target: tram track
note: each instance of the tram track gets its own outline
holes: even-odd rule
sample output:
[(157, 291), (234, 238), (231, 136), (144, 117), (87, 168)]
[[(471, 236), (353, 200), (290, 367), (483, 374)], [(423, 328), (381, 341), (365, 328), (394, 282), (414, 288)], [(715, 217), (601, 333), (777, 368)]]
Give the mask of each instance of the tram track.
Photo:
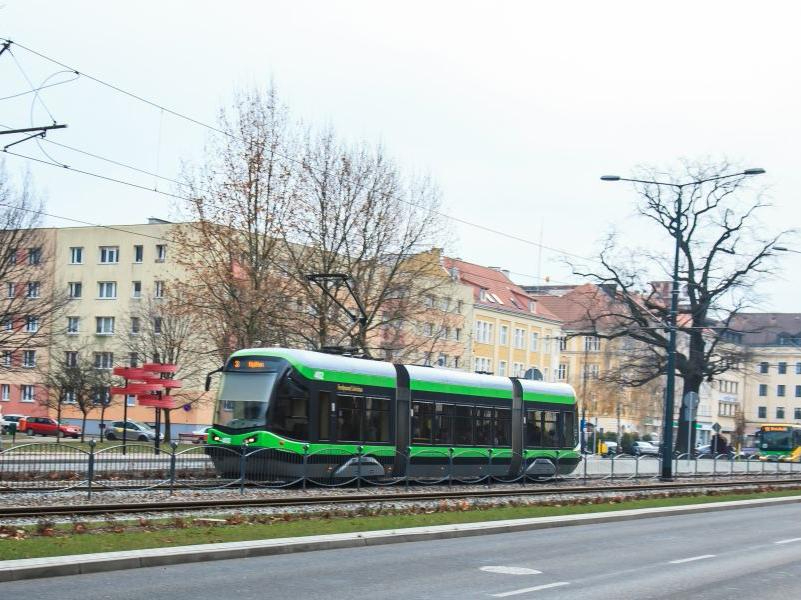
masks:
[(763, 479), (752, 481), (680, 482), (609, 486), (536, 487), (522, 488), (515, 484), (499, 484), (491, 489), (462, 491), (449, 490), (422, 492), (404, 492), (388, 494), (363, 494), (299, 496), (295, 495), (282, 497), (196, 500), (141, 503), (130, 505), (119, 503), (36, 506), (7, 506), (0, 508), (0, 519), (11, 518), (34, 518), (64, 516), (99, 516), (119, 514), (133, 514), (264, 508), (295, 508), (307, 506), (359, 504), (387, 502), (403, 502), (498, 498), (509, 497), (532, 497), (565, 494), (582, 495), (601, 494), (613, 492), (631, 492), (678, 491), (688, 489), (755, 488), (768, 485), (796, 486), (801, 487), (801, 479)]

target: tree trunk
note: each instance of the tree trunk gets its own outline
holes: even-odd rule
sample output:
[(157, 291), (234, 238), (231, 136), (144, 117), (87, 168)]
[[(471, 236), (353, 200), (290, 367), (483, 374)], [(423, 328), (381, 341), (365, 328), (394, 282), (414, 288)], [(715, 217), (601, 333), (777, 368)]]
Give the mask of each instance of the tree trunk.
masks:
[(171, 441), (171, 410), (167, 409), (162, 409), (164, 417), (163, 419), (164, 431), (164, 442), (168, 445)]
[(81, 442), (84, 443), (85, 441), (85, 434), (86, 426), (87, 414), (86, 412), (82, 412), (82, 417), (81, 438)]
[(59, 444), (61, 437), (61, 432), (60, 428), (61, 424), (62, 406), (62, 402), (59, 398), (57, 405), (57, 417), (58, 427), (56, 433), (56, 440)]
[[(676, 404), (679, 408), (678, 425), (678, 430), (676, 436), (676, 440), (675, 451), (680, 454), (689, 454), (695, 446), (696, 434), (695, 425), (695, 421), (690, 425), (683, 410), (684, 400), (688, 393), (692, 392), (699, 393), (702, 381), (700, 375), (688, 375), (681, 378), (683, 381), (682, 397), (676, 400)], [(688, 440), (688, 431), (690, 435)]]

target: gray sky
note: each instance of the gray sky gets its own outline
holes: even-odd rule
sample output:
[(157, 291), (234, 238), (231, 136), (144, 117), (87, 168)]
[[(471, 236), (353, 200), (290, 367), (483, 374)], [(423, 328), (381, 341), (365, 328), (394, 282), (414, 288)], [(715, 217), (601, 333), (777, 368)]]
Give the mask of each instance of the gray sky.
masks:
[[(82, 71), (211, 124), (219, 106), (229, 101), (233, 88), (274, 81), (295, 115), (312, 124), (332, 124), (344, 137), (382, 142), (403, 167), (430, 172), (441, 186), (449, 214), (537, 242), (557, 248), (582, 256), (594, 256), (604, 235), (614, 224), (630, 247), (653, 244), (650, 232), (631, 215), (635, 197), (630, 187), (598, 181), (602, 173), (628, 174), (638, 163), (669, 164), (680, 158), (723, 158), (769, 171), (759, 179), (775, 206), (762, 215), (766, 231), (798, 227), (800, 214), (796, 189), (801, 189), (798, 142), (801, 138), (798, 25), (801, 9), (796, 3), (706, 2), (544, 2), (233, 2), (143, 1), (137, 3), (7, 0), (0, 10), (0, 33)], [(51, 133), (48, 138), (173, 178), (184, 160), (196, 159), (210, 133), (82, 78), (42, 92), (49, 110), (70, 129)], [(49, 212), (103, 224), (142, 222), (147, 216), (170, 216), (170, 199), (42, 165), (29, 165), (38, 186), (47, 193)], [(573, 281), (557, 254), (499, 236), (454, 224), (459, 243), (450, 252), (465, 259), (559, 282)], [(779, 279), (762, 286), (762, 310), (800, 311), (797, 293), (801, 254), (782, 256)], [(56, 161), (151, 186), (155, 179), (43, 143), (45, 149)], [(31, 118), (31, 95), (0, 102), (0, 125), (27, 126)], [(26, 90), (27, 85), (8, 54), (0, 57), (0, 97)], [(18, 48), (14, 55), (36, 85), (59, 69)], [(13, 172), (25, 167), (27, 161), (9, 155), (6, 166)], [(50, 122), (46, 111), (37, 104), (32, 119), (37, 124)], [(34, 141), (15, 149), (45, 159)], [(520, 283), (534, 281), (517, 274)]]

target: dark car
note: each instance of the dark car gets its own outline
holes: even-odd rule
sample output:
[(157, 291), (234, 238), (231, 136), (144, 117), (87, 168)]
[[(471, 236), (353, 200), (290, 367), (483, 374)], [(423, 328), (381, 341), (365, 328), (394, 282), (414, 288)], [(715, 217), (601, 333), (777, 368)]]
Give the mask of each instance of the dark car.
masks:
[[(155, 430), (145, 424), (130, 420), (126, 422), (122, 421), (112, 422), (106, 429), (106, 439), (111, 441), (124, 439), (129, 440), (135, 440), (144, 442), (149, 441), (155, 441), (156, 437)], [(163, 439), (163, 434), (160, 434), (160, 439)]]

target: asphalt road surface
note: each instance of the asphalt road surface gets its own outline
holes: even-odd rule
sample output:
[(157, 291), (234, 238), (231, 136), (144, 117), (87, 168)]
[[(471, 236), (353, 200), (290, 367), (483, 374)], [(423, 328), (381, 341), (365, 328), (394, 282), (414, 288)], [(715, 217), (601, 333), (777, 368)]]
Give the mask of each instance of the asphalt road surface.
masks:
[(34, 598), (42, 600), (149, 598), (180, 600), (219, 597), (239, 600), (283, 598), (302, 599), (470, 599), (474, 598), (551, 599), (713, 599), (756, 598), (760, 600), (801, 598), (801, 505), (795, 504), (768, 508), (755, 508), (526, 532), (296, 554), (4, 583), (0, 584), (0, 598)]

